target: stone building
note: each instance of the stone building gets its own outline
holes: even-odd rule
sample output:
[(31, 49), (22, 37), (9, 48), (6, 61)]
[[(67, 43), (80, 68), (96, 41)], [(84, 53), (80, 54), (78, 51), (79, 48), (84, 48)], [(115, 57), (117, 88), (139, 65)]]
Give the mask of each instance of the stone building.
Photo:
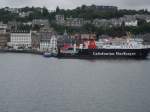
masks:
[(32, 49), (38, 50), (40, 47), (40, 34), (35, 32), (32, 32), (31, 36), (32, 42)]
[(11, 41), (10, 40), (10, 34), (8, 33), (0, 33), (0, 48), (8, 47), (7, 46), (7, 42)]

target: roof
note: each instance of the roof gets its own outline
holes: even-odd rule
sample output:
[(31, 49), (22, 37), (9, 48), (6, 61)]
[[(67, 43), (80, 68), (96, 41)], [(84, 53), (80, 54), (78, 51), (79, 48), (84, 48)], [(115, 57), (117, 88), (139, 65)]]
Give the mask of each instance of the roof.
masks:
[(32, 31), (28, 30), (15, 30), (11, 31), (11, 33), (30, 33)]

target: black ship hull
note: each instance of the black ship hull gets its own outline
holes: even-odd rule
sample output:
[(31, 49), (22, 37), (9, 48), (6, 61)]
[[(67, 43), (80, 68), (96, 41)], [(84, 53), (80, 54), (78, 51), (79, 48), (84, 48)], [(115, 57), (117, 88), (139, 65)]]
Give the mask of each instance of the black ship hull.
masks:
[(58, 54), (58, 58), (80, 58), (84, 59), (88, 58), (92, 59), (90, 58), (94, 59), (109, 58), (131, 58), (138, 59), (136, 58), (144, 59), (148, 56), (149, 52), (149, 49), (145, 48), (143, 49), (81, 49), (79, 50), (75, 53), (65, 53), (59, 52)]

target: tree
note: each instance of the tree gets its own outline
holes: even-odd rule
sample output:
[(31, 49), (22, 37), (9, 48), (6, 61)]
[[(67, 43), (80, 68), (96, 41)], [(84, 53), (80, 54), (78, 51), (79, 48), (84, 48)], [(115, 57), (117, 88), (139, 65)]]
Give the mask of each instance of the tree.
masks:
[(56, 8), (56, 13), (59, 13), (60, 11), (60, 9), (58, 5)]
[(40, 30), (40, 26), (38, 25), (34, 25), (32, 29), (32, 30), (39, 31)]
[(146, 20), (142, 19), (138, 19), (138, 26), (142, 25), (146, 23)]
[(85, 26), (84, 24), (82, 28), (84, 32), (89, 33), (95, 33), (96, 31), (96, 27), (94, 25), (90, 24), (85, 24)]
[(46, 17), (49, 15), (48, 9), (45, 7), (43, 7), (43, 11), (42, 14), (45, 18)]

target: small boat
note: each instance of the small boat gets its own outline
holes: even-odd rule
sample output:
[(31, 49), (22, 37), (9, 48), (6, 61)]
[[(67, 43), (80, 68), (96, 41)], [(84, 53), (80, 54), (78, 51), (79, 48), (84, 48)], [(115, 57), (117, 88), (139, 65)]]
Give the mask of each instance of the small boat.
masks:
[(50, 52), (44, 52), (43, 55), (45, 57), (52, 57), (52, 53)]

